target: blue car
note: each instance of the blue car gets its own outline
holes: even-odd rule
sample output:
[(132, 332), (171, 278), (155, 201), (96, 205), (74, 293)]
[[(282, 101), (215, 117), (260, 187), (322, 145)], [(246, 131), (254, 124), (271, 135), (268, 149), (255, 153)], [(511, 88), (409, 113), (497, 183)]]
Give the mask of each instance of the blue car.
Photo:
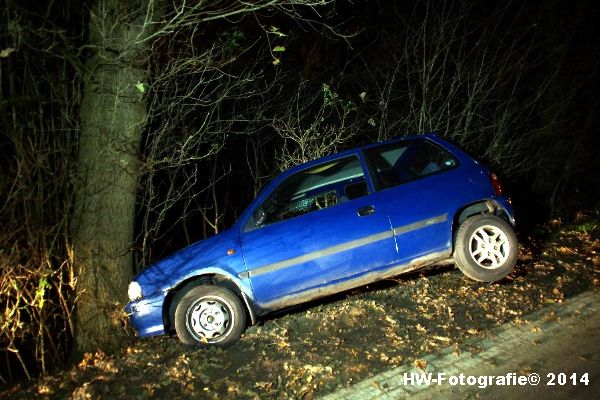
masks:
[(227, 345), (237, 341), (249, 323), (255, 324), (261, 316), (274, 311), (437, 263), (453, 260), (463, 273), (474, 280), (487, 282), (502, 279), (511, 272), (516, 263), (518, 245), (513, 228), (515, 223), (510, 202), (495, 174), (452, 144), (432, 133), (369, 145), (318, 159), (285, 171), (267, 185), (231, 228), (215, 236), (191, 245), (149, 267), (135, 277), (128, 289), (130, 301), (125, 308), (133, 325), (141, 337), (162, 334), (175, 331), (182, 342), (191, 345)]

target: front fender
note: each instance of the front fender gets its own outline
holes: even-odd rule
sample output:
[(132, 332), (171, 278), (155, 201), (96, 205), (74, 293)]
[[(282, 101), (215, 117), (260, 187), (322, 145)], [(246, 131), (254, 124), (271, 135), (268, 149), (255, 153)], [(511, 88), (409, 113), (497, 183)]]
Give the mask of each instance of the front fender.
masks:
[(208, 267), (192, 271), (186, 274), (176, 281), (170, 290), (175, 290), (180, 288), (189, 282), (204, 276), (213, 277), (217, 276), (220, 280), (224, 280), (234, 284), (240, 294), (247, 297), (248, 301), (254, 302), (254, 295), (250, 283), (248, 279), (242, 279), (222, 268), (216, 267)]

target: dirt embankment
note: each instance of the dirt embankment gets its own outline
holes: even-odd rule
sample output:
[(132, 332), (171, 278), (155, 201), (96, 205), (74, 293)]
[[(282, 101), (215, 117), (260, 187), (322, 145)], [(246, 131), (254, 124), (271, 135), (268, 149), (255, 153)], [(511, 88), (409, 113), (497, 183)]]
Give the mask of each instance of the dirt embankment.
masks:
[(362, 288), (276, 316), (248, 329), (241, 341), (226, 350), (204, 349), (191, 351), (179, 344), (176, 338), (163, 337), (140, 340), (132, 338), (132, 344), (118, 355), (86, 354), (81, 362), (64, 371), (29, 382), (0, 389), (0, 398), (144, 399), (149, 398), (314, 398), (404, 363), (409, 363), (445, 347), (454, 346), (456, 352), (462, 352), (465, 339), (475, 336), (484, 336), (491, 327), (505, 323), (521, 324), (526, 314), (549, 303), (560, 302), (568, 297), (600, 286), (600, 223), (589, 221), (561, 230), (541, 230), (535, 235), (537, 242), (525, 237), (519, 262), (513, 273), (501, 282), (490, 284), (471, 281), (452, 267), (415, 273)]

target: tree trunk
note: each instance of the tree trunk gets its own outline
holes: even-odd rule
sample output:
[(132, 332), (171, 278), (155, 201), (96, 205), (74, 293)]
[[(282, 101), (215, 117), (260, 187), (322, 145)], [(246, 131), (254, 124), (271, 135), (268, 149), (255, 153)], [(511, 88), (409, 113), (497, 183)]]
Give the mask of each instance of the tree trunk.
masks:
[(73, 261), (78, 274), (77, 283), (78, 298), (76, 311), (75, 352), (99, 350), (111, 351), (118, 347), (123, 337), (122, 308), (127, 296), (127, 287), (133, 272), (131, 246), (134, 234), (134, 221), (138, 175), (137, 157), (142, 133), (147, 117), (143, 83), (148, 81), (145, 63), (150, 45), (140, 40), (149, 34), (145, 21), (148, 1), (121, 2), (117, 0), (96, 0), (91, 9), (89, 44), (93, 54), (87, 62), (84, 93), (80, 109), (81, 129), (79, 140), (79, 160), (75, 193), (75, 207), (72, 225), (73, 245)]

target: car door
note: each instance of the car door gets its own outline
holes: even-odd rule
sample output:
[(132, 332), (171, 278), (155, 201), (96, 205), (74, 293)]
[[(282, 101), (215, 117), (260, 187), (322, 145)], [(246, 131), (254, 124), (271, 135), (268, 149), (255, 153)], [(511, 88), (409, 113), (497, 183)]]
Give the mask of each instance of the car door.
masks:
[(306, 290), (334, 283), (370, 269), (377, 265), (389, 265), (397, 260), (393, 233), (386, 213), (373, 207), (367, 194), (367, 186), (363, 169), (357, 154), (320, 164), (295, 173), (286, 179), (266, 196), (266, 200), (252, 212), (263, 220), (258, 227), (252, 219), (241, 232), (242, 251), (256, 301), (265, 303), (287, 295), (300, 293)]
[(414, 140), (383, 145), (366, 150), (364, 154), (373, 182), (375, 193), (373, 197), (374, 205), (388, 214), (393, 229), (399, 257), (399, 263), (404, 264), (423, 256), (446, 252), (451, 249), (453, 214), (457, 207), (457, 192), (461, 186), (461, 177), (457, 172), (458, 160), (440, 147), (426, 140)]

